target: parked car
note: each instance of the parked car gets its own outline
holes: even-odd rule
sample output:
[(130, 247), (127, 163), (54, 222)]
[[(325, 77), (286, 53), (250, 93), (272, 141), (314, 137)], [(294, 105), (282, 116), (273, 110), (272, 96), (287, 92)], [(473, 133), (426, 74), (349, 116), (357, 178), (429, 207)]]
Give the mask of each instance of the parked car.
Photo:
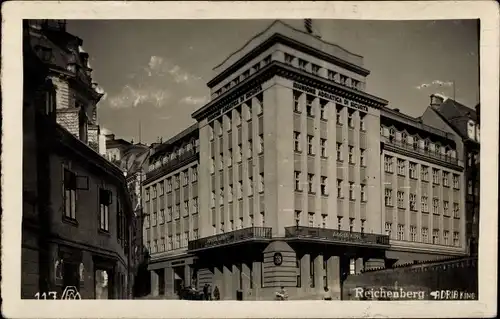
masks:
[(179, 295), (179, 299), (184, 300), (203, 300), (203, 292), (196, 289), (196, 288), (188, 286), (181, 289), (178, 294)]

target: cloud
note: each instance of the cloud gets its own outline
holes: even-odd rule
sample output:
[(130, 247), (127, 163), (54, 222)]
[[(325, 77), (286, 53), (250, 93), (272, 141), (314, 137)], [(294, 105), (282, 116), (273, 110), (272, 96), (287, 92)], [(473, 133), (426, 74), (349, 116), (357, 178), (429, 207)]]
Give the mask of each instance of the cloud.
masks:
[(452, 87), (454, 84), (454, 82), (450, 81), (444, 82), (446, 81), (435, 80), (429, 83), (423, 83), (415, 87), (420, 90), (425, 88), (434, 87)]
[(186, 96), (188, 97), (183, 97), (180, 101), (181, 103), (191, 105), (199, 105), (208, 102), (208, 98), (205, 96), (200, 97)]
[[(152, 105), (156, 107), (163, 107), (175, 93), (189, 89), (194, 85), (198, 85), (202, 78), (190, 73), (166, 58), (159, 56), (151, 56), (147, 64), (135, 72), (131, 73), (126, 76), (128, 83), (122, 87), (121, 91), (113, 95), (108, 97), (109, 105), (114, 109), (136, 107), (146, 104)], [(199, 98), (188, 99), (183, 103), (190, 104), (194, 104), (203, 103), (200, 97)]]

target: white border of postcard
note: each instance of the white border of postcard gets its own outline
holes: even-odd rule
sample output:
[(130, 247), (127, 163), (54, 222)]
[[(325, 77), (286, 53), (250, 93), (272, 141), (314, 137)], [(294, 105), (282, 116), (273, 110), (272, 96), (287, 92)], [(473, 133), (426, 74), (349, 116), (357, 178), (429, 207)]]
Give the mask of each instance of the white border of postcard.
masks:
[[(499, 7), (495, 1), (449, 1), (339, 2), (163, 2), (65, 1), (61, 2), (43, 1), (13, 1), (2, 4), (2, 88), (3, 104), (2, 205), (3, 209), (2, 232), (2, 312), (7, 317), (38, 318), (85, 318), (89, 317), (112, 318), (118, 317), (131, 318), (249, 318), (296, 317), (300, 318), (341, 317), (345, 318), (374, 316), (395, 317), (485, 317), (496, 315), (497, 251), (498, 138), (499, 100)], [(480, 46), (480, 92), (482, 109), (481, 128), (481, 205), (479, 263), (479, 301), (459, 302), (448, 301), (374, 302), (352, 301), (333, 302), (315, 301), (288, 301), (284, 304), (274, 301), (236, 301), (204, 302), (140, 300), (121, 300), (41, 301), (20, 299), (22, 194), (22, 83), (21, 21), (27, 19), (175, 19), (190, 18), (213, 19), (267, 19), (286, 18), (290, 19), (319, 18), (389, 20), (481, 19)]]

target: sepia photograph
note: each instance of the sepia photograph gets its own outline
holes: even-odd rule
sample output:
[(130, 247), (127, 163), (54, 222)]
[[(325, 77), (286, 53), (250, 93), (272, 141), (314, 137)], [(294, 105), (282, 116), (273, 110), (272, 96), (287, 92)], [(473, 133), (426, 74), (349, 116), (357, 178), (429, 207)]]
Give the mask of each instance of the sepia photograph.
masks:
[[(401, 300), (425, 310), (424, 302), (446, 302), (432, 309), (442, 309), (449, 302), (476, 302), (487, 297), (481, 288), (481, 263), (496, 263), (495, 255), (483, 257), (489, 243), (481, 237), (495, 238), (498, 210), (492, 194), (486, 212), (480, 200), (487, 189), (496, 190), (498, 162), (498, 97), (485, 99), (482, 34), (483, 20), (477, 17), (400, 19), (355, 19), (306, 15), (278, 18), (262, 17), (197, 19), (193, 17), (136, 19), (131, 16), (105, 18), (109, 5), (101, 17), (41, 14), (18, 18), (20, 61), (18, 105), (3, 104), (3, 121), (17, 120), (18, 166), (18, 185), (7, 188), (5, 170), (15, 170), (2, 164), (2, 216), (15, 215), (19, 235), (11, 240), (4, 233), (6, 221), (2, 221), (2, 256), (6, 245), (18, 247), (19, 296), (9, 296), (17, 300), (121, 300), (179, 302), (190, 308), (225, 301), (242, 301), (231, 308), (258, 301), (276, 301), (286, 308), (298, 301), (340, 302), (355, 308), (368, 302), (385, 301), (377, 310)], [(491, 172), (480, 177), (481, 149), (490, 150), (486, 164)], [(4, 124), (2, 163), (9, 148)], [(5, 210), (6, 197), (15, 202), (17, 211)], [(498, 84), (498, 70), (490, 74), (489, 85)], [(481, 106), (486, 124), (481, 138)], [(20, 115), (7, 117), (7, 107)], [(8, 276), (2, 261), (2, 282)], [(2, 75), (3, 92), (8, 80)], [(3, 42), (2, 55), (9, 49)]]

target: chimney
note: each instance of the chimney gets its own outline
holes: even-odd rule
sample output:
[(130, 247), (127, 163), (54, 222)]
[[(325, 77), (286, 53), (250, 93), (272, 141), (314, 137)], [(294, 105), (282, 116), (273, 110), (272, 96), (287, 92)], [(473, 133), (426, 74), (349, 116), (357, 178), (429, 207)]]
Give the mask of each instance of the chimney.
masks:
[(435, 107), (439, 106), (444, 102), (444, 98), (441, 96), (436, 94), (432, 94), (430, 97), (430, 105), (431, 107)]

